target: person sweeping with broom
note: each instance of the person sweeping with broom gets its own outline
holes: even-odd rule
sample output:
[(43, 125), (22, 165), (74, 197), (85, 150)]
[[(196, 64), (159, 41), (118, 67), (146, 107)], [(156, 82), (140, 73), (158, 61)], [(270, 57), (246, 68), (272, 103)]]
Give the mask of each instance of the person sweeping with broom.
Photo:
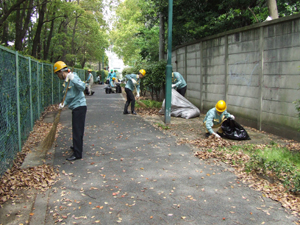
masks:
[(63, 109), (65, 105), (68, 105), (68, 108), (72, 110), (72, 125), (73, 141), (73, 145), (71, 148), (74, 154), (65, 160), (71, 161), (83, 158), (82, 157), (83, 147), (83, 141), (85, 122), (86, 115), (87, 109), (86, 101), (84, 93), (85, 87), (85, 83), (80, 79), (76, 73), (70, 72), (66, 64), (62, 61), (57, 61), (54, 65), (53, 69), (58, 78), (65, 81), (63, 85), (64, 87), (64, 92), (68, 91), (67, 92), (64, 102), (59, 104), (59, 109)]
[(133, 92), (136, 86), (137, 93), (136, 98), (139, 98), (140, 86), (140, 79), (144, 77), (146, 73), (147, 72), (143, 69), (141, 69), (140, 71), (139, 69), (139, 74), (129, 74), (124, 77), (128, 79), (128, 80), (125, 86), (125, 90), (127, 98), (127, 100), (124, 107), (124, 111), (123, 114), (129, 114), (128, 109), (129, 104), (131, 104), (131, 112), (134, 116), (135, 115), (137, 114), (134, 109), (135, 109), (135, 98)]

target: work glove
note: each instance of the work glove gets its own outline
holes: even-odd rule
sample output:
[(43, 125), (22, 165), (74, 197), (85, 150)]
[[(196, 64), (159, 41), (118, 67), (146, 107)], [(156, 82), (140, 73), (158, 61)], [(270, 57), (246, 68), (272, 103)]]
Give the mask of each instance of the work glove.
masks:
[(75, 75), (71, 72), (67, 74), (69, 75), (66, 76), (66, 80), (65, 80), (66, 82), (69, 78), (69, 80), (73, 80), (74, 76)]
[(131, 80), (134, 85), (137, 83), (135, 79), (132, 78)]
[(229, 117), (233, 120), (235, 120), (235, 116), (233, 115), (232, 115)]
[(136, 97), (139, 98), (140, 96), (140, 95), (138, 91)]
[(212, 134), (217, 138), (221, 138), (220, 135), (214, 132)]
[(175, 88), (176, 86), (176, 84), (172, 84), (172, 88)]
[(139, 77), (139, 75), (136, 75), (137, 80)]
[(59, 106), (59, 110), (63, 109), (64, 107), (64, 103), (60, 103)]

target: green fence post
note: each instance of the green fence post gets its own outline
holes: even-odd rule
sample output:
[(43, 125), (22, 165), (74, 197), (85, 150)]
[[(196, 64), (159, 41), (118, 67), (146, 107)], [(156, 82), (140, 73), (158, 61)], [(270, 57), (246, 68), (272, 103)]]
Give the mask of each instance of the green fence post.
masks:
[(37, 96), (38, 102), (38, 112), (39, 118), (41, 113), (40, 104), (41, 104), (40, 99), (41, 101), (40, 96), (40, 86), (39, 81), (40, 83), (39, 79), (40, 81), (39, 76), (39, 63), (37, 62), (36, 61), (37, 65), (37, 85), (38, 89), (37, 87), (38, 96), (37, 94), (38, 98)]
[(172, 66), (171, 62), (172, 52), (172, 26), (173, 6), (173, 0), (169, 0), (168, 13), (169, 17), (168, 18), (168, 57), (166, 69), (166, 83), (165, 90), (166, 94), (165, 99), (165, 121), (164, 119), (165, 124), (169, 124), (171, 119), (171, 96), (172, 74)]
[(21, 127), (20, 110), (20, 105), (19, 88), (19, 68), (18, 57), (18, 53), (17, 50), (15, 55), (16, 57), (16, 89), (17, 105), (17, 112), (18, 128), (18, 137), (19, 151), (21, 151)]
[(32, 58), (28, 57), (29, 69), (29, 87), (30, 103), (30, 110), (31, 126), (31, 131), (33, 128), (33, 123), (34, 125), (33, 116), (33, 109), (32, 104), (33, 106), (32, 97), (32, 81), (31, 66), (31, 59)]
[(42, 62), (42, 78), (41, 76), (42, 83), (41, 87), (42, 93), (41, 92), (42, 96), (42, 102), (43, 112), (44, 110), (45, 101), (44, 97), (45, 99), (44, 93), (45, 95), (44, 90), (44, 65)]
[(53, 75), (52, 78), (52, 106), (54, 102), (53, 100), (54, 98), (54, 93), (53, 84), (54, 80), (53, 79)]

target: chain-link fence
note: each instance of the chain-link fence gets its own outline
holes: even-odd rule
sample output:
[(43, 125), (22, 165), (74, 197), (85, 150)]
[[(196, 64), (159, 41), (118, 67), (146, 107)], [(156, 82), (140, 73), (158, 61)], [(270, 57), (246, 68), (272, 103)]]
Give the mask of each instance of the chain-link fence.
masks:
[[(50, 105), (59, 103), (62, 99), (62, 81), (58, 77), (53, 74), (53, 65), (39, 62), (28, 57), (23, 56), (16, 52), (0, 46), (0, 83), (1, 87), (0, 92), (0, 177), (9, 168), (12, 166), (14, 158), (16, 157), (17, 153), (21, 151), (23, 143), (27, 140), (30, 132), (33, 128), (35, 121), (39, 119), (44, 109)], [(87, 73), (84, 69), (73, 69), (84, 82), (85, 82)], [(96, 73), (92, 72), (95, 79)]]

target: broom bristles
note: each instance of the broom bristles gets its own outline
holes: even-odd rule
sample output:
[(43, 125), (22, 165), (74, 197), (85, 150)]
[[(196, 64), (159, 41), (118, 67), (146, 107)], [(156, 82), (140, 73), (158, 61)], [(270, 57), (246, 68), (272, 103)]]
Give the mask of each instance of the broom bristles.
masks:
[(145, 104), (142, 102), (138, 100), (136, 100), (139, 105), (143, 107), (147, 108), (146, 104)]
[(54, 120), (54, 122), (51, 129), (43, 141), (41, 142), (40, 147), (41, 150), (47, 152), (52, 146), (54, 142), (57, 128), (58, 124), (60, 120), (60, 115), (62, 110), (59, 110), (59, 111)]

